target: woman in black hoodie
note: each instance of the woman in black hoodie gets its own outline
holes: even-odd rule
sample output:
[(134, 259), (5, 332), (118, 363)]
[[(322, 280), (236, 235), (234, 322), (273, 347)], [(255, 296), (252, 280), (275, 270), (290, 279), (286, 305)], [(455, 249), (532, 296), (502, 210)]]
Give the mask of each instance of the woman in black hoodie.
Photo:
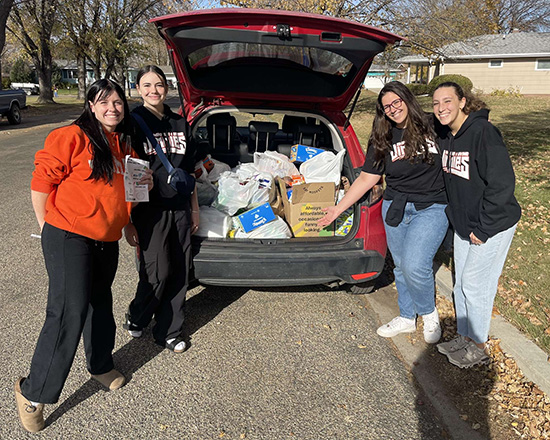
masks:
[(493, 303), (497, 290), (499, 278), (522, 210), (514, 197), (515, 177), (510, 158), (500, 132), (488, 120), (489, 111), (483, 102), (465, 93), (460, 86), (452, 82), (446, 82), (437, 87), (433, 96), (434, 114), (444, 127), (439, 136), (439, 143), (442, 150), (442, 164), (449, 203), (447, 213), (454, 230), (454, 253), (455, 275), (454, 298), (456, 312), (458, 337), (448, 342), (438, 344), (438, 350), (447, 356), (452, 364), (465, 368), (489, 361), (486, 343), (488, 336)]
[(196, 190), (190, 195), (178, 193), (169, 183), (168, 172), (143, 129), (150, 130), (173, 167), (193, 173), (195, 161), (194, 145), (190, 142), (190, 128), (185, 118), (173, 112), (165, 103), (168, 87), (164, 72), (157, 66), (149, 65), (141, 68), (136, 77), (137, 89), (143, 100), (143, 104), (132, 111), (135, 121), (141, 120), (144, 127), (137, 130), (136, 135), (135, 150), (142, 159), (149, 161), (155, 183), (154, 190), (150, 192), (150, 201), (146, 204), (140, 204), (132, 210), (131, 221), (124, 230), (126, 240), (132, 246), (138, 247), (139, 263), (139, 281), (134, 298), (129, 306), (124, 326), (132, 337), (141, 337), (143, 330), (154, 318), (155, 324), (151, 330), (155, 341), (175, 353), (182, 353), (187, 347), (182, 333), (185, 301), (189, 280), (189, 270), (191, 263), (191, 235), (197, 232), (199, 224), (199, 210)]

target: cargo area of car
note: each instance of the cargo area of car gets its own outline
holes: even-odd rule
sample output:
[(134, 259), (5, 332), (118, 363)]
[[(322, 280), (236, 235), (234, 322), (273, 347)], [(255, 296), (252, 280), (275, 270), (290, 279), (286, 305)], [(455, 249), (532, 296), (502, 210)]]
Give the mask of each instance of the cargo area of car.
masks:
[[(277, 186), (271, 193), (290, 191), (298, 185), (307, 184), (299, 172), (303, 164), (296, 155), (296, 146), (310, 147), (316, 152), (328, 152), (326, 157), (341, 157), (337, 181), (333, 187), (334, 195), (331, 206), (338, 201), (355, 178), (353, 168), (338, 130), (323, 117), (312, 113), (306, 113), (229, 108), (229, 111), (206, 112), (193, 124), (193, 135), (198, 151), (198, 159), (214, 165), (214, 169), (208, 170), (199, 166), (198, 188), (201, 216), (201, 225), (198, 236), (201, 240), (235, 242), (251, 241), (269, 243), (273, 240), (286, 243), (299, 242), (304, 243), (331, 240), (346, 240), (348, 234), (351, 238), (356, 230), (354, 226), (354, 209), (350, 207), (334, 225), (323, 232), (298, 232), (289, 218), (285, 218), (285, 208), (277, 210), (272, 200), (252, 200), (234, 212), (219, 202), (227, 176), (238, 177), (240, 185), (247, 185), (250, 179), (259, 179), (258, 185)], [(255, 230), (244, 234), (241, 215), (265, 203), (269, 203), (280, 226), (261, 226), (266, 232)], [(255, 170), (259, 160), (263, 160), (265, 154), (270, 161), (273, 157), (291, 163), (300, 174), (281, 178), (280, 171), (271, 173), (263, 167), (257, 176), (251, 176), (249, 169)], [(288, 231), (281, 231), (284, 226), (283, 222), (287, 224)], [(314, 222), (319, 217), (319, 210), (316, 211)], [(241, 169), (247, 169), (245, 178), (242, 174)], [(218, 193), (214, 200), (213, 187)], [(331, 181), (335, 181), (333, 169)], [(281, 155), (272, 157), (272, 152)], [(287, 184), (283, 189), (282, 180)], [(209, 193), (205, 199), (205, 192)]]

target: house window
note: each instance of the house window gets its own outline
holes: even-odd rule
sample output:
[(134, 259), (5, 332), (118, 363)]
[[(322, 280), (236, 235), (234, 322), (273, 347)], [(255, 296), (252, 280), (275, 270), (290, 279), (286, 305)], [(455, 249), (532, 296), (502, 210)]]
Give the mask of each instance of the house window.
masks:
[(536, 61), (536, 65), (535, 70), (550, 70), (550, 58), (548, 59), (539, 59)]
[(489, 68), (499, 68), (503, 67), (503, 60), (490, 60), (489, 63)]

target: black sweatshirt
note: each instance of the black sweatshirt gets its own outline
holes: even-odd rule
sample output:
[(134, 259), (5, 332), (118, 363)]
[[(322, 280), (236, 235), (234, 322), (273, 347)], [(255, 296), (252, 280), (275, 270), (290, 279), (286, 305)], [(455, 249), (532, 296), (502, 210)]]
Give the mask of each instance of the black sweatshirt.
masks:
[(515, 177), (509, 155), (499, 130), (488, 121), (489, 110), (483, 109), (469, 115), (454, 137), (448, 127), (439, 135), (439, 143), (442, 150), (442, 161), (445, 183), (449, 201), (447, 215), (456, 232), (464, 239), (468, 240), (471, 232), (484, 243), (489, 238), (515, 225), (521, 216), (521, 209), (514, 196)]
[[(194, 171), (195, 157), (194, 149), (190, 141), (190, 128), (185, 118), (171, 111), (169, 107), (165, 105), (164, 116), (160, 119), (142, 105), (132, 110), (143, 118), (174, 168), (180, 168), (190, 173)], [(167, 183), (168, 173), (160, 160), (157, 156), (154, 148), (136, 123), (136, 141), (134, 145), (135, 150), (140, 158), (148, 161), (153, 172), (154, 186), (150, 193), (150, 199), (149, 206), (156, 206), (162, 209), (183, 210), (189, 206), (189, 198), (179, 194)], [(146, 204), (139, 204), (137, 208)]]

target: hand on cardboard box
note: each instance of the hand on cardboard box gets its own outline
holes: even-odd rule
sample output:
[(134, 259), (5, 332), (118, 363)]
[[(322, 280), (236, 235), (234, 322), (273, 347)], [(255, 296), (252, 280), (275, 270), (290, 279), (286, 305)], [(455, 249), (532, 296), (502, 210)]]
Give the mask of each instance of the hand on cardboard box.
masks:
[(336, 220), (340, 214), (338, 209), (337, 206), (329, 206), (331, 207), (323, 208), (322, 211), (326, 213), (325, 216), (318, 220), (317, 224), (319, 225), (317, 226), (323, 227), (327, 226)]

